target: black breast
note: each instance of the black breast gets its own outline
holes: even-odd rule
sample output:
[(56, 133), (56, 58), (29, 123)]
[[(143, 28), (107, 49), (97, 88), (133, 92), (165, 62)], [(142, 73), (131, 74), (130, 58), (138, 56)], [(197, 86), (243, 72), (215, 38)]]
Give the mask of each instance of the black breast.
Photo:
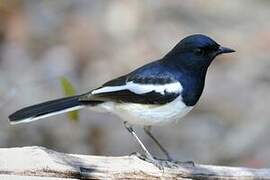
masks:
[(204, 87), (205, 77), (203, 76), (199, 78), (197, 76), (196, 78), (192, 76), (185, 76), (185, 78), (181, 78), (180, 81), (183, 87), (182, 95), (183, 101), (187, 106), (194, 106), (198, 101), (203, 91)]

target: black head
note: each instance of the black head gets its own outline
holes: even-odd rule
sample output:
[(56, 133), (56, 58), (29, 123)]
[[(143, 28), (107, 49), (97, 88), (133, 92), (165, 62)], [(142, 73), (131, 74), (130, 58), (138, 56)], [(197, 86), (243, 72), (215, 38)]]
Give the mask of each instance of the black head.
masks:
[(215, 57), (221, 54), (235, 52), (233, 49), (227, 48), (221, 46), (212, 39), (210, 37), (200, 34), (196, 34), (187, 37), (183, 39), (166, 55), (164, 59), (167, 61), (172, 61), (177, 65), (191, 69), (198, 70), (203, 69), (207, 69)]

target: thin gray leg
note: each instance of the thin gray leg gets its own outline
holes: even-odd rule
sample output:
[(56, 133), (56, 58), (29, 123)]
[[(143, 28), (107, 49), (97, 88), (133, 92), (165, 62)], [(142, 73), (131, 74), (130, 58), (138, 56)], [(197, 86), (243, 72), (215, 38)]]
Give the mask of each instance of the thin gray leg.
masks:
[(163, 169), (163, 167), (161, 163), (160, 163), (155, 159), (154, 158), (146, 148), (142, 142), (138, 137), (132, 127), (133, 126), (128, 125), (127, 121), (126, 123), (125, 121), (124, 124), (125, 127), (131, 134), (139, 144), (141, 148), (142, 148), (145, 153), (146, 156), (151, 162), (152, 163), (160, 169)]
[(172, 161), (172, 159), (168, 152), (159, 142), (152, 134), (151, 131), (151, 126), (144, 126), (144, 130), (147, 135), (154, 141), (165, 155), (166, 155), (167, 159), (167, 160)]

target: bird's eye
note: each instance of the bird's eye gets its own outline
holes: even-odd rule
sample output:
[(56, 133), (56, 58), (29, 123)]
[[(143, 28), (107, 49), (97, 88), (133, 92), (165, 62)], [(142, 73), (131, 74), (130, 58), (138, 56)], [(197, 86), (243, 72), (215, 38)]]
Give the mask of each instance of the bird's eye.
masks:
[(204, 50), (200, 48), (196, 48), (194, 51), (195, 54), (199, 56), (203, 55), (204, 54)]

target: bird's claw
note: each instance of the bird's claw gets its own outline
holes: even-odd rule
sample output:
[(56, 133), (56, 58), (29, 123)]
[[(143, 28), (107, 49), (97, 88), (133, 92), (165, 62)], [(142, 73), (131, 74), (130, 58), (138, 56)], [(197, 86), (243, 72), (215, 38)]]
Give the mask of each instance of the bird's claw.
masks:
[(134, 152), (129, 155), (133, 156), (133, 155), (144, 161), (151, 163), (157, 167), (159, 169), (163, 171), (164, 171), (164, 166), (162, 161), (151, 156), (150, 157), (146, 155), (141, 154), (137, 152)]
[(185, 162), (179, 161), (175, 161), (173, 162), (179, 165), (188, 166), (196, 167), (195, 166), (195, 162), (193, 161), (183, 161)]
[(146, 156), (141, 154), (137, 152), (132, 152), (132, 153), (128, 155), (130, 156), (135, 156), (139, 158), (139, 159), (146, 160)]
[(145, 161), (149, 162), (156, 166), (159, 170), (164, 171), (164, 166), (163, 162), (159, 160), (154, 158), (155, 157), (149, 157), (145, 156)]
[(179, 165), (186, 166), (190, 166), (194, 167), (195, 165), (196, 164), (192, 161), (187, 161), (185, 162), (172, 160), (171, 158), (167, 160), (168, 159), (160, 159), (150, 156), (150, 157), (146, 155), (141, 154), (137, 152), (134, 152), (129, 155), (131, 156), (135, 156), (142, 160), (146, 161), (153, 164), (154, 165), (159, 169), (163, 171), (164, 171), (164, 167), (175, 168), (181, 166)]
[(195, 167), (195, 163), (192, 161), (185, 161), (185, 162), (173, 160), (172, 159), (166, 160), (168, 159), (159, 159), (155, 158), (156, 161), (160, 161), (158, 162), (164, 166), (171, 168), (176, 168), (180, 166), (188, 166)]

